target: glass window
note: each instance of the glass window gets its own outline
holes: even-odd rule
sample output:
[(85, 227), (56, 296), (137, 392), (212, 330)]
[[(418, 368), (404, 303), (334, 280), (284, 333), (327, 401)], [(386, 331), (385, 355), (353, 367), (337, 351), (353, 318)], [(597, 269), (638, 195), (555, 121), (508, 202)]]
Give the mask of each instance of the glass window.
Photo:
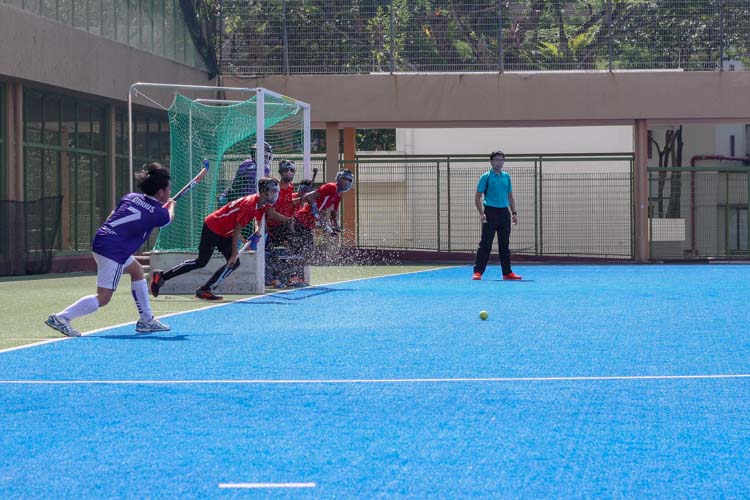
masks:
[(78, 219), (76, 223), (77, 233), (74, 244), (75, 248), (80, 250), (89, 248), (91, 239), (93, 235), (92, 227), (95, 223), (92, 208), (93, 181), (92, 176), (92, 156), (85, 154), (77, 154), (74, 169), (75, 173), (74, 177), (75, 181), (74, 187), (75, 193), (75, 215)]
[(44, 150), (43, 176), (44, 196), (60, 195), (60, 152), (52, 150)]
[(77, 130), (78, 134), (77, 145), (79, 149), (91, 150), (92, 148), (91, 104), (82, 101), (78, 106), (78, 115)]
[(85, 250), (89, 248), (92, 235), (110, 208), (106, 129), (106, 106), (67, 96), (62, 96), (28, 89), (24, 97), (24, 177), (25, 199), (32, 201), (48, 196), (63, 195), (64, 210), (67, 215), (63, 221), (62, 238), (56, 244), (56, 248), (67, 250)]
[(60, 146), (60, 99), (53, 96), (47, 96), (44, 100), (44, 135), (43, 139), (45, 144), (49, 145)]
[(134, 142), (134, 156), (145, 158), (147, 157), (147, 119), (139, 114), (134, 114), (135, 127)]
[(170, 135), (169, 124), (168, 120), (161, 120), (160, 125), (160, 141), (161, 143), (160, 148), (161, 158), (167, 163), (169, 163), (169, 158), (171, 157), (170, 144)]
[(94, 214), (94, 230), (100, 226), (106, 219), (109, 213), (108, 205), (111, 205), (108, 201), (108, 194), (109, 190), (108, 183), (108, 178), (106, 166), (106, 158), (103, 156), (93, 156), (93, 168), (94, 184), (95, 188), (94, 193), (95, 198), (93, 206)]
[(76, 133), (76, 108), (75, 101), (71, 98), (65, 98), (62, 99), (61, 112), (61, 146), (68, 148), (77, 148)]
[(39, 93), (32, 91), (24, 93), (25, 109), (25, 127), (24, 142), (31, 143), (42, 143), (42, 138), (43, 119), (44, 111), (43, 96)]
[(123, 196), (129, 192), (129, 164), (127, 158), (119, 158), (116, 160), (115, 175), (115, 192), (116, 200), (119, 200)]
[(42, 172), (43, 156), (41, 148), (26, 146), (24, 150), (24, 199), (28, 201), (33, 201), (37, 200), (43, 196), (43, 188), (44, 186)]
[[(6, 182), (7, 172), (6, 174), (5, 151), (5, 132), (4, 123), (5, 119), (4, 106), (4, 89), (2, 85), (0, 85), (0, 198), (4, 200), (7, 196), (6, 189), (7, 189)], [(2, 242), (0, 242), (0, 248), (2, 248)]]
[(119, 155), (126, 154), (128, 153), (127, 135), (127, 113), (121, 110), (117, 110), (115, 114), (115, 153)]
[(95, 151), (105, 151), (106, 140), (105, 136), (106, 126), (106, 112), (104, 107), (99, 105), (94, 105), (92, 108), (92, 127), (91, 131), (92, 139), (92, 149)]
[(160, 157), (160, 153), (159, 149), (160, 145), (159, 124), (159, 118), (153, 115), (149, 117), (148, 132), (147, 143), (148, 157), (154, 159), (154, 161)]
[(5, 150), (5, 141), (6, 143), (5, 134), (6, 134), (5, 127), (5, 86), (0, 82), (0, 199), (6, 199), (6, 179)]

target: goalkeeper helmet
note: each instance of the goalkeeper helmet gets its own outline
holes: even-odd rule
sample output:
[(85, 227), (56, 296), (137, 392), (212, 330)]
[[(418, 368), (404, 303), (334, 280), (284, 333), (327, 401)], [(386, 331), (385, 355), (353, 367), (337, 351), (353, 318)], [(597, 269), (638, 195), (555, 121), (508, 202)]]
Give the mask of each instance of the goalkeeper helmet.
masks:
[[(266, 176), (270, 175), (270, 165), (273, 159), (273, 148), (269, 143), (264, 141), (264, 175)], [(253, 159), (257, 162), (257, 145), (253, 145), (251, 148), (251, 155)]]
[(346, 169), (341, 169), (336, 175), (337, 192), (346, 192), (350, 190), (352, 186), (354, 179), (354, 174), (350, 170)]

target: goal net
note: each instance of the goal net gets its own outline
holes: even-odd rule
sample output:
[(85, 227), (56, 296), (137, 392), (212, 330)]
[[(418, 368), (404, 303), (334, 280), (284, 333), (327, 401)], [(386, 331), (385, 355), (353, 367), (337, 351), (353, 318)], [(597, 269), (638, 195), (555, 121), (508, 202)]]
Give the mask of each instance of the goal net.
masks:
[(309, 107), (293, 99), (263, 91), (244, 101), (222, 101), (210, 99), (191, 99), (177, 92), (168, 111), (170, 127), (170, 168), (173, 194), (192, 180), (207, 159), (209, 167), (207, 176), (176, 203), (174, 222), (160, 230), (154, 249), (160, 252), (183, 252), (196, 253), (204, 218), (213, 211), (236, 198), (257, 192), (257, 179), (265, 175), (277, 176), (278, 162), (283, 159), (294, 160), (302, 169), (305, 150), (309, 153)]

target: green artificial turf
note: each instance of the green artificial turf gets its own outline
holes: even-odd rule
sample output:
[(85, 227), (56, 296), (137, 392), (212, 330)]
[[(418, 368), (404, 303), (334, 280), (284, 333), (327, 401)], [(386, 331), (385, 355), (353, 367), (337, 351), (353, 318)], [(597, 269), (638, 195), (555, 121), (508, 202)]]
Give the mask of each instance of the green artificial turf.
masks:
[[(96, 289), (95, 274), (65, 274), (7, 278), (0, 278), (0, 316), (3, 320), (0, 330), (0, 350), (61, 337), (59, 333), (46, 326), (44, 321), (50, 313), (58, 312), (83, 296), (94, 294)], [(130, 291), (129, 278), (125, 275), (110, 304), (91, 315), (80, 318), (73, 323), (77, 330), (84, 332), (137, 320), (137, 315)], [(312, 271), (312, 284), (317, 285), (394, 274), (419, 271), (443, 266), (439, 265), (399, 265), (395, 266), (348, 266), (314, 267)], [(191, 310), (210, 305), (189, 295), (163, 295), (157, 298), (151, 298), (152, 307), (156, 316)], [(225, 296), (225, 300), (237, 300), (248, 296)]]

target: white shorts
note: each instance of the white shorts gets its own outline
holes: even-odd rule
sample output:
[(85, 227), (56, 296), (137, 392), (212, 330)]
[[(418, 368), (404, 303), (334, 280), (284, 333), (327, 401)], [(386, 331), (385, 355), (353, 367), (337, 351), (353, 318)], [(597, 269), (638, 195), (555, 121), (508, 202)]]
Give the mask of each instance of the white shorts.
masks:
[(97, 287), (104, 288), (112, 290), (116, 290), (124, 269), (131, 265), (135, 260), (131, 255), (124, 264), (120, 264), (113, 260), (93, 252), (92, 253), (97, 265)]

